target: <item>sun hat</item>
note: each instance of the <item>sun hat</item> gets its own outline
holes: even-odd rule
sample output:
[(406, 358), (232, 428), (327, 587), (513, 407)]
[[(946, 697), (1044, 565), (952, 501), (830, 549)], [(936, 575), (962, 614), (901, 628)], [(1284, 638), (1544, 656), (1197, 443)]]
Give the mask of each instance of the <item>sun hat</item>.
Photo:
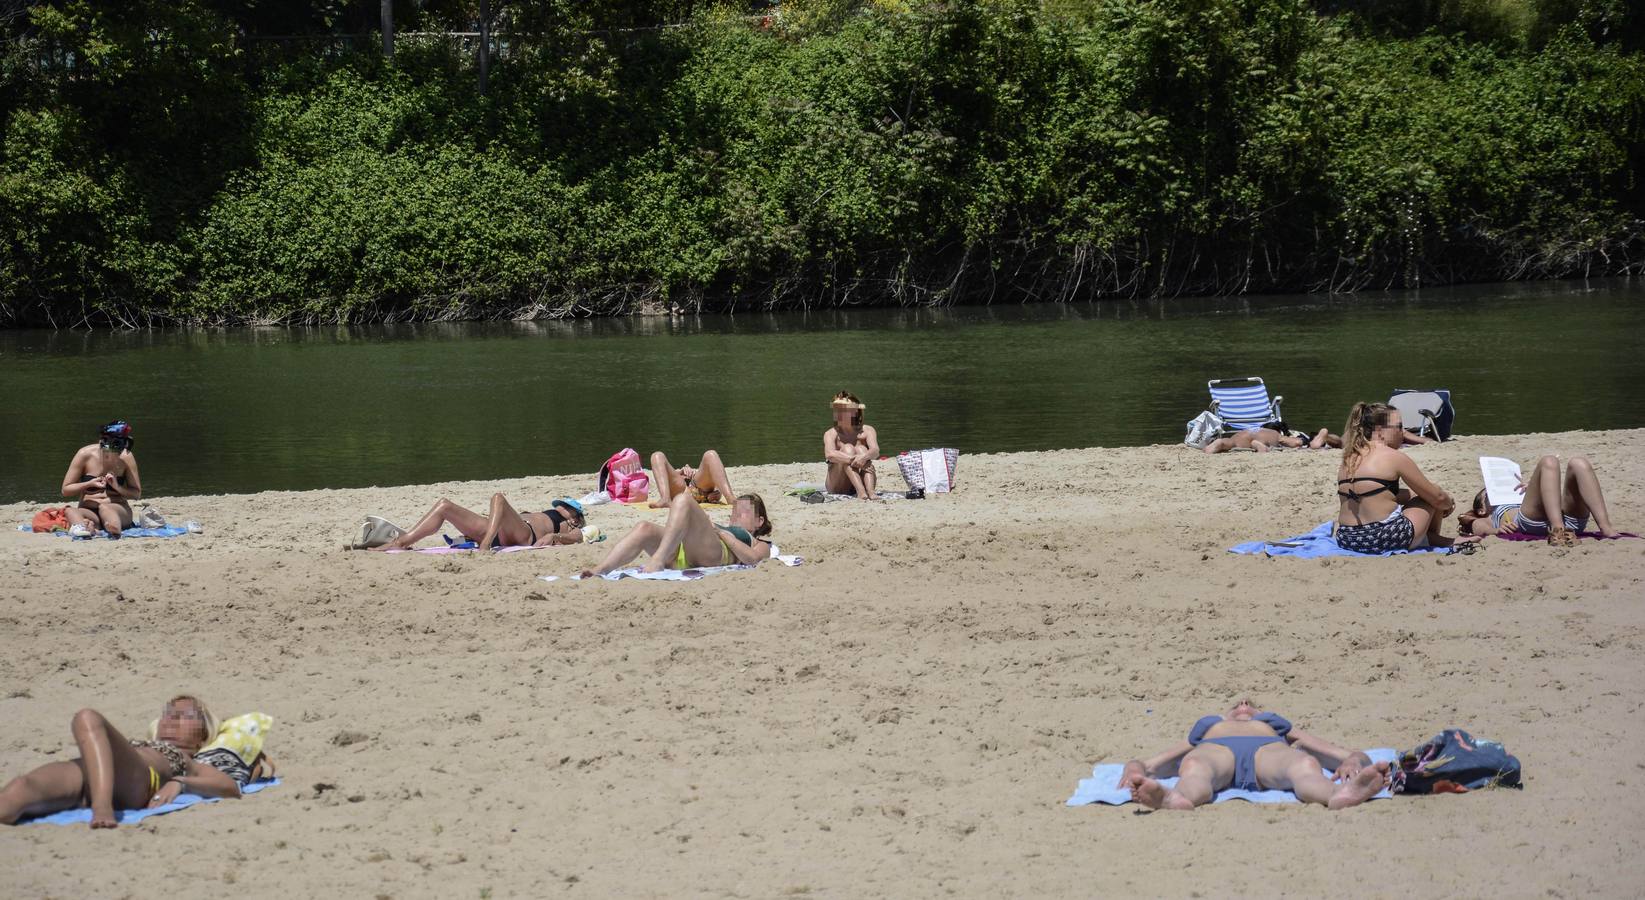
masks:
[(581, 503), (575, 500), (568, 498), (561, 498), (551, 501), (551, 506), (563, 507), (572, 511), (581, 518), (586, 519), (586, 514)]

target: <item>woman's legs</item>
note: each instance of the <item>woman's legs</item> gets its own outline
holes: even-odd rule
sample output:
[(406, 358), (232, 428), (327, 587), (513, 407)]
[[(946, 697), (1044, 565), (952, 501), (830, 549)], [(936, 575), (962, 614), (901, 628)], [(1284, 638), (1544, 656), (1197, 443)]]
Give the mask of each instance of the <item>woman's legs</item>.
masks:
[(665, 454), (661, 450), (652, 454), (651, 461), (652, 483), (658, 496), (649, 503), (650, 508), (663, 508), (668, 506), (673, 496), (686, 491), (686, 484), (680, 472), (672, 466)]
[(875, 499), (877, 495), (877, 473), (872, 460), (860, 471), (860, 478), (864, 491), (860, 496), (864, 499)]
[(445, 523), (450, 522), (467, 539), (478, 541), (486, 532), (489, 524), (487, 518), (457, 505), (448, 499), (441, 499), (410, 529), (390, 543), (374, 549), (380, 550), (399, 549), (408, 549), (421, 540), (438, 532)]
[(1304, 803), (1317, 803), (1332, 809), (1339, 809), (1363, 803), (1381, 790), (1387, 781), (1388, 763), (1379, 763), (1365, 768), (1343, 784), (1335, 784), (1323, 774), (1319, 761), (1310, 754), (1287, 745), (1271, 744), (1258, 748), (1255, 765), (1258, 783), (1265, 789), (1290, 790)]
[(598, 574), (605, 574), (625, 566), (637, 558), (642, 552), (654, 556), (663, 533), (663, 528), (655, 523), (643, 522), (636, 526), (615, 543), (604, 559), (596, 569), (583, 571), (585, 577)]
[(72, 731), (81, 754), (80, 764), (84, 773), (84, 793), (93, 813), (92, 828), (115, 828), (114, 810), (118, 808), (131, 809), (145, 806), (152, 795), (148, 763), (102, 715), (91, 709), (81, 709), (72, 719)]
[(123, 503), (103, 502), (98, 504), (97, 513), (102, 530), (106, 531), (111, 538), (119, 538), (124, 528), (131, 526), (133, 519), (129, 506)]
[(1574, 518), (1585, 518), (1591, 515), (1599, 532), (1611, 538), (1618, 534), (1610, 519), (1597, 477), (1589, 460), (1582, 456), (1574, 456), (1567, 461), (1563, 495), (1564, 512)]
[(1178, 767), (1179, 780), (1175, 788), (1166, 788), (1154, 779), (1146, 779), (1143, 784), (1133, 790), (1133, 799), (1153, 809), (1171, 809), (1188, 810), (1210, 802), (1217, 791), (1231, 784), (1235, 768), (1234, 756), (1230, 748), (1207, 743), (1196, 747), (1183, 757)]
[(511, 505), (502, 493), (495, 493), (491, 500), (490, 513), (486, 527), (478, 541), (480, 549), (489, 549), (495, 539), (500, 539), (501, 546), (522, 546), (530, 543), (531, 531), (521, 516)]
[(1575, 539), (1564, 526), (1564, 509), (1559, 459), (1553, 455), (1544, 455), (1538, 460), (1526, 485), (1521, 510), (1521, 516), (1546, 522), (1548, 531), (1547, 543), (1557, 546), (1570, 546)]
[(679, 549), (684, 546), (687, 565), (708, 566), (720, 565), (724, 560), (724, 544), (708, 516), (689, 494), (679, 494), (671, 502), (668, 516), (656, 549), (642, 569), (648, 572), (661, 571), (676, 561)]
[(12, 825), (25, 816), (44, 815), (85, 805), (85, 773), (78, 760), (70, 762), (55, 762), (46, 764), (22, 776), (13, 779), (0, 790), (0, 824)]
[(827, 472), (825, 480), (825, 489), (830, 493), (842, 494), (847, 493), (859, 493), (860, 478), (853, 467), (847, 463), (837, 463), (829, 462), (827, 466)]
[(694, 484), (702, 494), (717, 491), (723, 502), (731, 503), (736, 496), (730, 484), (726, 468), (723, 464), (717, 451), (709, 450), (704, 453), (699, 465), (694, 480)]
[(67, 521), (71, 528), (77, 524), (82, 524), (94, 532), (101, 529), (101, 519), (95, 508), (81, 505), (67, 507)]

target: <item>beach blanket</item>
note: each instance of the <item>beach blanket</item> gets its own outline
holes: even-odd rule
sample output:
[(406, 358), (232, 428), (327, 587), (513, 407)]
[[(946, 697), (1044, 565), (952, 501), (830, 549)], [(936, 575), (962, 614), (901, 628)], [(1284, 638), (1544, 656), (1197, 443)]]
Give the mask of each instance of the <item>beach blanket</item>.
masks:
[[(754, 569), (755, 565), (737, 564), (735, 565), (693, 568), (682, 570), (665, 569), (659, 572), (651, 573), (643, 572), (639, 567), (625, 568), (591, 578), (616, 581), (628, 578), (640, 580), (679, 581), (691, 581), (718, 574)], [(791, 555), (780, 555), (772, 558), (783, 565), (791, 567), (803, 564), (803, 557)], [(584, 580), (581, 575), (565, 576), (547, 575), (538, 578), (547, 582), (563, 580)]]
[[(668, 506), (658, 507), (651, 507), (649, 499), (625, 503), (624, 505), (637, 509), (658, 512), (666, 514), (668, 510)], [(698, 503), (699, 507), (705, 510), (728, 510), (732, 508), (732, 503), (723, 502), (710, 502)]]
[[(1065, 803), (1069, 806), (1096, 804), (1120, 805), (1131, 802), (1130, 791), (1118, 788), (1118, 782), (1124, 768), (1123, 764), (1102, 763), (1094, 766), (1092, 776), (1079, 782), (1074, 793)], [(1276, 803), (1295, 804), (1300, 802), (1292, 792), (1277, 790), (1252, 791), (1229, 788), (1217, 793), (1212, 802), (1219, 803), (1237, 799), (1257, 803)], [(1397, 765), (1398, 752), (1392, 748), (1376, 748), (1365, 751), (1373, 762), (1386, 762)], [(1371, 799), (1385, 799), (1393, 796), (1389, 789), (1385, 788)], [(1173, 778), (1158, 779), (1165, 787), (1174, 787), (1179, 779)], [(1321, 769), (1328, 776), (1332, 774)]]
[[(438, 547), (402, 549), (391, 549), (382, 552), (389, 553), (415, 553), (440, 555), (473, 553), (478, 551), (478, 547), (469, 542)], [(526, 545), (508, 546), (496, 548), (490, 552), (502, 553), (546, 549), (546, 547), (538, 547)]]
[[(1602, 540), (1629, 539), (1639, 539), (1639, 535), (1631, 533), (1620, 533), (1615, 537), (1608, 537), (1596, 531), (1584, 531), (1575, 533), (1579, 539)], [(1544, 536), (1523, 534), (1518, 532), (1508, 532), (1495, 534), (1502, 539), (1512, 541), (1529, 541), (1544, 542), (1548, 539)]]
[(1332, 536), (1332, 522), (1325, 522), (1305, 534), (1279, 541), (1255, 541), (1240, 544), (1230, 548), (1228, 552), (1239, 554), (1312, 558), (1337, 556), (1360, 557), (1452, 552), (1452, 548), (1427, 547), (1411, 550), (1397, 550), (1376, 554), (1359, 553), (1341, 547)]
[[(116, 821), (122, 825), (128, 825), (149, 817), (171, 813), (197, 804), (218, 802), (218, 798), (208, 798), (190, 794), (181, 794), (172, 802), (158, 807), (116, 811)], [(78, 808), (30, 819), (20, 820), (17, 825), (45, 824), (65, 825), (91, 822), (92, 814), (90, 808)], [(280, 778), (249, 783), (242, 788), (242, 794), (252, 794), (282, 783)]]
[[(166, 526), (159, 528), (152, 528), (134, 527), (125, 529), (122, 533), (122, 539), (139, 538), (173, 538), (188, 534), (188, 530), (180, 526)], [(67, 538), (72, 537), (65, 531), (53, 531), (49, 534)], [(100, 530), (94, 537), (107, 540), (108, 533)], [(21, 525), (18, 530), (24, 532), (32, 532), (31, 526)], [(74, 538), (74, 540), (92, 540), (92, 537)]]

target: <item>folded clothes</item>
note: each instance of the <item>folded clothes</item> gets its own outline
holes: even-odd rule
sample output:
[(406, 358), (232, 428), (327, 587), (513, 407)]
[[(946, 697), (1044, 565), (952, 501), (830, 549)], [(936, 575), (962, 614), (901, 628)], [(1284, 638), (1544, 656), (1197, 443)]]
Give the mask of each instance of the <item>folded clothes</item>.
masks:
[[(630, 578), (640, 580), (681, 581), (689, 581), (723, 573), (747, 570), (756, 568), (752, 565), (739, 564), (735, 565), (691, 568), (682, 570), (668, 569), (653, 573), (644, 572), (638, 567), (617, 570), (603, 575), (592, 576), (592, 578), (614, 581)], [(788, 555), (779, 555), (772, 558), (783, 565), (791, 567), (803, 564), (803, 557)], [(584, 580), (581, 575), (568, 576), (564, 579), (560, 576), (549, 575), (539, 577), (542, 581), (552, 582), (562, 580)]]
[[(162, 815), (203, 803), (215, 803), (220, 798), (208, 798), (190, 794), (182, 794), (170, 803), (158, 807), (116, 811), (116, 821), (122, 825), (130, 824), (152, 816)], [(76, 808), (30, 819), (19, 820), (18, 825), (44, 824), (65, 825), (90, 822), (93, 814), (89, 808)], [(242, 788), (242, 794), (252, 794), (281, 783), (281, 779), (276, 778), (249, 783)]]
[[(134, 538), (175, 538), (189, 533), (186, 528), (179, 526), (166, 526), (158, 528), (151, 528), (135, 527), (124, 529), (121, 539)], [(72, 537), (67, 531), (56, 530), (48, 533), (62, 537)], [(108, 538), (108, 532), (100, 531), (95, 534), (96, 538)], [(32, 532), (31, 526), (23, 525), (17, 530), (25, 532)], [(91, 540), (93, 537), (74, 537), (73, 540)]]
[[(1124, 768), (1123, 764), (1104, 763), (1094, 766), (1092, 776), (1079, 782), (1074, 793), (1065, 803), (1069, 806), (1096, 804), (1120, 805), (1131, 802), (1130, 791), (1118, 788), (1118, 782)], [(1301, 803), (1292, 792), (1281, 790), (1254, 791), (1230, 788), (1218, 792), (1211, 802), (1220, 803), (1237, 799), (1260, 803)], [(1391, 748), (1376, 748), (1365, 751), (1372, 761), (1394, 764), (1399, 753)], [(1385, 788), (1371, 799), (1383, 799), (1392, 797), (1391, 791)], [(1178, 778), (1159, 779), (1161, 784), (1169, 788), (1175, 786)], [(1328, 776), (1332, 774), (1321, 769)]]
[(1426, 547), (1417, 549), (1388, 551), (1378, 554), (1361, 553), (1341, 547), (1332, 535), (1332, 522), (1325, 522), (1305, 534), (1279, 541), (1258, 541), (1243, 543), (1230, 548), (1228, 552), (1239, 554), (1312, 558), (1339, 556), (1361, 557), (1370, 556), (1387, 556), (1424, 553), (1450, 553), (1453, 548)]

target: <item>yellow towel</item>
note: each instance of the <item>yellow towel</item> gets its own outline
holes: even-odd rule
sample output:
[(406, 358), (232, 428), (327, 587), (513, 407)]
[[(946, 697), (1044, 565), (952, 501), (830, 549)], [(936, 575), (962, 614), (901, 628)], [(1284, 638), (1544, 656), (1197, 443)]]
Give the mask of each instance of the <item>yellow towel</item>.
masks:
[(241, 758), (249, 767), (262, 752), (264, 741), (273, 724), (273, 718), (263, 713), (252, 712), (228, 719), (220, 724), (216, 738), (204, 747), (201, 752), (217, 748), (228, 749)]

